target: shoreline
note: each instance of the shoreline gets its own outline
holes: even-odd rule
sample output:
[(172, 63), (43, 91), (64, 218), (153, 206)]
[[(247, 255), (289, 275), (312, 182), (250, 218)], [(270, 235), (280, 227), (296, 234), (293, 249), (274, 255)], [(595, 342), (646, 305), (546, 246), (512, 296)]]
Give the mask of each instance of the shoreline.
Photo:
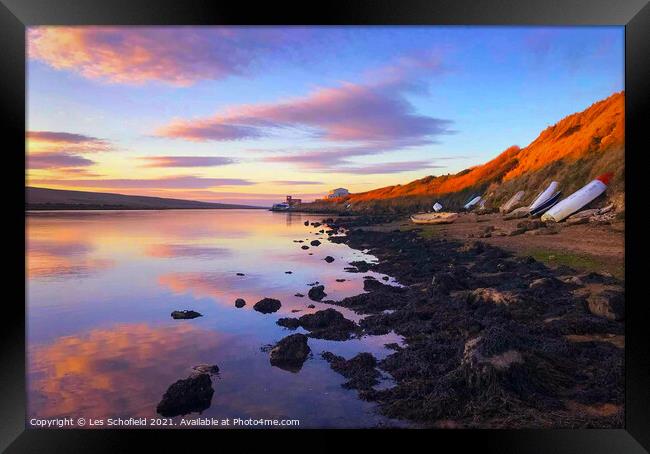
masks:
[[(565, 265), (551, 267), (529, 256), (520, 256), (499, 246), (489, 244), (490, 238), (460, 238), (456, 235), (422, 235), (423, 229), (404, 228), (402, 217), (363, 217), (326, 219), (331, 229), (347, 229), (345, 236), (330, 236), (329, 241), (345, 243), (353, 249), (368, 250), (380, 260), (377, 264), (356, 264), (356, 272), (377, 271), (396, 278), (403, 287), (394, 287), (372, 279), (366, 279), (365, 293), (338, 301), (323, 301), (367, 315), (359, 323), (362, 335), (384, 334), (392, 331), (404, 337), (404, 346), (390, 345), (394, 352), (382, 361), (365, 361), (370, 365), (359, 375), (361, 355), (347, 361), (330, 355), (326, 358), (335, 371), (356, 377), (346, 385), (357, 390), (360, 398), (376, 403), (381, 414), (427, 427), (538, 428), (623, 427), (624, 377), (623, 371), (624, 321), (624, 281), (606, 272), (578, 271)], [(395, 386), (387, 389), (373, 389), (374, 365), (394, 378)], [(544, 237), (551, 244), (556, 235)]]

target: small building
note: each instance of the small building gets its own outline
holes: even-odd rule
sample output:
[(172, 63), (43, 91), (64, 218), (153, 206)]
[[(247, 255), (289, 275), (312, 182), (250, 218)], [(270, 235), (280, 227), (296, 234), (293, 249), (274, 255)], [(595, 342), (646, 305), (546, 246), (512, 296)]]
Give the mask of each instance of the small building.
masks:
[(297, 198), (293, 198), (291, 195), (287, 195), (286, 198), (286, 204), (287, 204), (291, 207), (302, 203), (302, 200)]
[(329, 199), (337, 198), (346, 196), (350, 194), (348, 190), (344, 188), (335, 188), (337, 189), (330, 190), (327, 197)]

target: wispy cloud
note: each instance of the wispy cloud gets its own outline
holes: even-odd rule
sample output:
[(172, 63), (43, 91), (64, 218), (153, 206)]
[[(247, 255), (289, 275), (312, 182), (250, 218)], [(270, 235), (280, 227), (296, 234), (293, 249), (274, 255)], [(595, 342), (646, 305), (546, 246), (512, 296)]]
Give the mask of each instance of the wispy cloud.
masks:
[(276, 180), (271, 182), (277, 184), (282, 185), (321, 185), (326, 183), (320, 181), (300, 180)]
[(45, 152), (28, 156), (27, 163), (29, 169), (54, 169), (74, 167), (84, 167), (93, 165), (94, 161), (77, 155), (63, 152)]
[(28, 131), (26, 134), (28, 145), (28, 152), (35, 152), (60, 151), (80, 153), (112, 151), (114, 149), (112, 145), (108, 140), (81, 134), (65, 132), (51, 131)]
[(99, 188), (112, 188), (117, 189), (121, 188), (134, 189), (206, 189), (215, 187), (230, 186), (245, 186), (257, 184), (248, 180), (235, 178), (212, 178), (192, 176), (172, 176), (147, 179), (33, 179), (30, 184), (39, 184), (72, 187)]
[[(271, 103), (249, 104), (232, 106), (211, 117), (195, 119), (178, 119), (158, 129), (155, 134), (163, 137), (199, 141), (224, 141), (257, 139), (280, 135), (284, 132), (300, 132), (309, 139), (318, 139), (333, 144), (317, 150), (309, 150), (301, 152), (290, 151), (265, 157), (262, 161), (295, 164), (299, 167), (313, 171), (338, 169), (347, 165), (351, 170), (353, 164), (348, 161), (351, 157), (372, 155), (435, 143), (440, 136), (453, 133), (450, 120), (437, 118), (419, 113), (409, 100), (408, 94), (415, 92), (422, 93), (424, 89), (423, 76), (445, 72), (439, 58), (433, 54), (419, 58), (403, 58), (396, 62), (373, 71), (367, 80), (358, 83), (344, 82), (332, 87), (318, 87), (307, 95)], [(396, 172), (387, 167), (377, 168), (377, 173)]]
[(235, 106), (213, 117), (194, 120), (177, 120), (159, 129), (156, 134), (164, 137), (179, 138), (195, 141), (222, 141), (242, 139), (252, 139), (269, 136), (279, 129), (300, 129), (314, 137), (336, 142), (362, 141), (391, 142), (409, 139), (432, 138), (449, 132), (450, 121), (418, 114), (404, 95), (412, 85), (401, 81), (371, 85), (345, 83), (333, 88), (319, 88), (306, 96), (276, 103)]
[[(204, 79), (220, 79), (233, 75), (246, 74), (252, 64), (261, 57), (281, 48), (290, 39), (286, 30), (275, 28), (219, 27), (112, 27), (98, 26), (66, 27), (41, 26), (28, 28), (28, 58), (42, 62), (56, 69), (75, 72), (86, 78), (111, 83), (138, 85), (153, 81), (179, 86), (187, 86)], [(303, 31), (298, 29), (291, 37), (297, 39)]]
[(152, 157), (141, 157), (139, 159), (145, 162), (144, 167), (200, 167), (223, 166), (236, 163), (238, 161), (234, 158), (219, 156), (156, 156)]

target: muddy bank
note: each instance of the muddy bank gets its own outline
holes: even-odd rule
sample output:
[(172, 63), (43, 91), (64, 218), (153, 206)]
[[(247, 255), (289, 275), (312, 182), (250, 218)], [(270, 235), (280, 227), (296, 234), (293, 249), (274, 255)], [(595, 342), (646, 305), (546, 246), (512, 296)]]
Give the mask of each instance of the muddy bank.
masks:
[[(425, 426), (444, 427), (587, 427), (618, 428), (623, 426), (624, 383), (623, 378), (624, 306), (623, 283), (612, 275), (580, 272), (565, 266), (549, 267), (531, 257), (515, 255), (501, 248), (472, 239), (465, 241), (435, 236), (426, 239), (418, 232), (376, 227), (376, 218), (340, 218), (327, 223), (332, 230), (347, 229), (346, 236), (330, 236), (329, 241), (346, 243), (354, 249), (367, 250), (380, 260), (377, 264), (356, 264), (349, 270), (369, 269), (395, 277), (404, 287), (398, 287), (375, 281), (365, 286), (366, 293), (331, 303), (368, 315), (358, 323), (364, 334), (383, 334), (393, 331), (405, 337), (405, 346), (391, 346), (396, 351), (377, 363), (365, 356), (349, 359), (327, 356), (332, 368), (350, 380), (344, 385), (358, 390), (362, 398), (376, 402), (380, 412), (389, 417), (406, 419)], [(395, 380), (394, 387), (379, 389), (373, 386), (380, 370), (389, 373)]]

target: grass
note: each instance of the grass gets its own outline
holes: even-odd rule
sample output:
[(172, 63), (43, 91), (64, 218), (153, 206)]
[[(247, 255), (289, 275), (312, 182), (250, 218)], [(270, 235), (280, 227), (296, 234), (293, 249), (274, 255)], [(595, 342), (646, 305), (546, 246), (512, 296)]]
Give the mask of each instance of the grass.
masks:
[(577, 253), (547, 249), (530, 249), (519, 255), (527, 255), (549, 266), (556, 266), (565, 265), (578, 271), (599, 272), (606, 271), (620, 279), (624, 279), (624, 267), (615, 265), (598, 257), (582, 253)]

